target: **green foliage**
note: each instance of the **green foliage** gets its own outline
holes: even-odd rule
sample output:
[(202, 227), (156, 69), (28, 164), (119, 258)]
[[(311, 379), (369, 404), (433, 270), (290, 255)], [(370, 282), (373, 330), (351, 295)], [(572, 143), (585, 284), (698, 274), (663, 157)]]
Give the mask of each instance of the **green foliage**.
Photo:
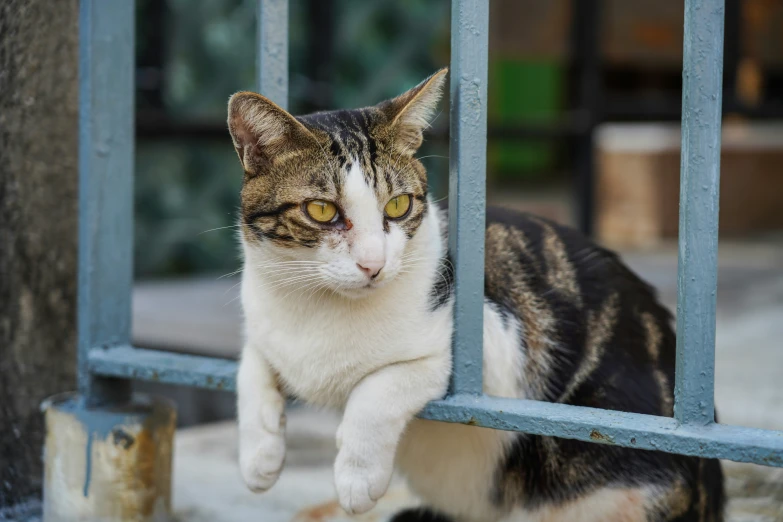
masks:
[(217, 143), (195, 145), (180, 141), (163, 141), (156, 143), (148, 143), (138, 148), (136, 161), (135, 218), (135, 267), (137, 276), (142, 277), (182, 274), (207, 271), (233, 271), (238, 265), (236, 214), (241, 183), (241, 171), (234, 150), (230, 145)]

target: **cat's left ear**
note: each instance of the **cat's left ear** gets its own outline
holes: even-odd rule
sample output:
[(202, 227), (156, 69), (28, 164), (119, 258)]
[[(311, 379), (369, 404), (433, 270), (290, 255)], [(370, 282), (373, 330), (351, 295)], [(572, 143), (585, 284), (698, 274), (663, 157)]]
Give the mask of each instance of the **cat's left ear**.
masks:
[(404, 93), (390, 100), (381, 103), (377, 106), (387, 117), (388, 125), (394, 144), (394, 148), (412, 155), (422, 144), (424, 131), (430, 124), (441, 97), (448, 71), (448, 68), (443, 68), (416, 86)]

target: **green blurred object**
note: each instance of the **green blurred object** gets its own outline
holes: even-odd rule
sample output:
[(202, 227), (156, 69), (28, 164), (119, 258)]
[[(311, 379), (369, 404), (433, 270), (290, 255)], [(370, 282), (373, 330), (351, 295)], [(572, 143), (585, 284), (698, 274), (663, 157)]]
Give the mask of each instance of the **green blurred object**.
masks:
[(190, 143), (184, 140), (160, 140), (148, 142), (137, 148), (135, 187), (135, 248), (134, 255), (135, 275), (140, 278), (201, 272), (217, 272), (226, 273), (236, 270), (239, 265), (239, 233), (236, 214), (242, 178), (235, 151), (223, 143)]
[[(562, 63), (554, 60), (549, 61), (499, 57), (493, 57), (490, 64), (489, 118), (492, 126), (511, 126), (523, 124), (552, 124), (560, 118), (563, 110), (565, 83), (565, 72)], [(553, 168), (556, 158), (556, 149), (554, 145), (545, 141), (527, 142), (493, 140), (488, 147), (488, 164), (490, 170), (498, 181), (513, 181), (537, 179)]]

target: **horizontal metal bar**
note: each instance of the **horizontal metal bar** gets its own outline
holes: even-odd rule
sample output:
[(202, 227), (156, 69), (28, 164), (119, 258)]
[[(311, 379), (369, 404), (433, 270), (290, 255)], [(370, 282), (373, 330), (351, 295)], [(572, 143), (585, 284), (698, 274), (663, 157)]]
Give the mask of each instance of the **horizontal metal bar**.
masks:
[[(754, 463), (769, 466), (783, 467), (783, 432), (716, 424), (705, 426), (679, 424), (676, 419), (525, 400), (507, 399), (469, 395), (459, 395), (430, 403), (419, 415), (423, 418), (547, 436), (551, 436), (649, 450)], [(235, 391), (236, 361), (230, 360), (121, 346), (116, 348), (91, 350), (89, 356), (89, 370), (100, 375), (142, 380), (228, 391)]]
[(218, 390), (235, 391), (236, 386), (235, 379), (237, 368), (237, 362), (232, 360), (137, 348), (130, 346), (120, 346), (106, 349), (94, 348), (89, 352), (88, 365), (90, 371), (98, 375), (190, 386)]
[(551, 436), (649, 450), (657, 450), (671, 453), (752, 463), (783, 468), (783, 432), (718, 424), (704, 425), (682, 425), (672, 418), (621, 412), (535, 401), (495, 398), (484, 396), (461, 395), (430, 403), (421, 413), (420, 417), (433, 420), (459, 423), (538, 435)]

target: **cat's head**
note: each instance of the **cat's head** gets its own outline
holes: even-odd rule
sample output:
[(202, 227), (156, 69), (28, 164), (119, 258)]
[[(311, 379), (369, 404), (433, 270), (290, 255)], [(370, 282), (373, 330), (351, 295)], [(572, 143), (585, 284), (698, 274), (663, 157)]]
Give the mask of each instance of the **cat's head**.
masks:
[(242, 238), (247, 248), (262, 249), (280, 261), (269, 270), (280, 270), (280, 280), (298, 275), (300, 283), (319, 282), (343, 295), (354, 297), (365, 295), (395, 278), (414, 255), (405, 249), (422, 224), (428, 210), (426, 170), (414, 156), (439, 102), (447, 71), (442, 69), (404, 94), (368, 108), (323, 112), (296, 118), (260, 94), (241, 92), (231, 96), (228, 109), (228, 127), (245, 174), (241, 197)]

